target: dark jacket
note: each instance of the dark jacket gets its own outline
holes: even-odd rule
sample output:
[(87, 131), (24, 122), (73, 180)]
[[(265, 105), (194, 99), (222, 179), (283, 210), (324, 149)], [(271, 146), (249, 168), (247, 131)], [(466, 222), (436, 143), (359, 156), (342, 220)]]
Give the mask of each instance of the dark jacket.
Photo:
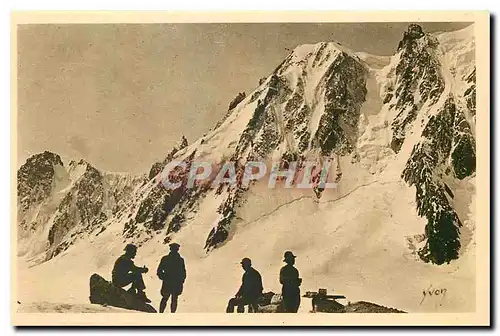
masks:
[(301, 279), (299, 277), (299, 272), (294, 266), (290, 265), (286, 265), (280, 269), (280, 282), (282, 285), (282, 294), (290, 293), (294, 293), (299, 291), (299, 287), (301, 283)]
[(183, 284), (186, 278), (186, 271), (184, 259), (178, 253), (174, 253), (170, 252), (167, 256), (164, 256), (161, 260), (157, 270), (157, 274), (160, 279), (165, 282), (166, 281), (173, 284)]
[(112, 272), (112, 281), (113, 283), (120, 282), (120, 279), (122, 279), (128, 274), (137, 272), (141, 270), (141, 268), (134, 265), (134, 262), (128, 257), (124, 255), (122, 255), (115, 261), (114, 266)]
[(236, 296), (240, 296), (246, 298), (257, 298), (261, 296), (263, 290), (262, 279), (260, 273), (252, 267), (244, 273), (242, 277), (242, 284), (237, 293)]

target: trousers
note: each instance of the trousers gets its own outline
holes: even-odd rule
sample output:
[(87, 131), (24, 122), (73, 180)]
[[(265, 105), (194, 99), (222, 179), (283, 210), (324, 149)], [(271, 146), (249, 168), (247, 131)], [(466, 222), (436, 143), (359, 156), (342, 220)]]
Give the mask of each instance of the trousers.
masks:
[(258, 298), (238, 297), (240, 298), (231, 298), (228, 303), (228, 305), (226, 309), (226, 313), (234, 313), (234, 309), (236, 305), (237, 307), (237, 312), (240, 313), (244, 313), (244, 309), (245, 305), (249, 305), (249, 307), (254, 311), (252, 312), (256, 312), (257, 308), (257, 302)]
[(136, 272), (134, 273), (128, 273), (123, 276), (117, 278), (113, 278), (113, 284), (117, 286), (122, 288), (130, 284), (132, 284), (132, 288), (137, 290), (138, 291), (142, 291), (146, 288), (143, 280), (142, 273)]

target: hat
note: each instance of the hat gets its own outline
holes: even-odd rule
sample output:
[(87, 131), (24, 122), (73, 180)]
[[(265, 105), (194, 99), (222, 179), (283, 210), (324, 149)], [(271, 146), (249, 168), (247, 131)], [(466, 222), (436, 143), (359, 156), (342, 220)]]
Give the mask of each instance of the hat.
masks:
[(240, 263), (240, 264), (244, 265), (242, 264), (247, 264), (251, 265), (251, 259), (250, 259), (246, 257), (242, 259)]
[(296, 259), (295, 258), (297, 257), (290, 251), (286, 251), (284, 254), (284, 260), (282, 261), (285, 261), (290, 258)]
[(138, 250), (137, 249), (137, 247), (133, 244), (127, 244), (125, 248), (124, 247), (124, 251)]
[(170, 249), (178, 250), (180, 247), (181, 246), (177, 243), (172, 243), (170, 244), (169, 245)]

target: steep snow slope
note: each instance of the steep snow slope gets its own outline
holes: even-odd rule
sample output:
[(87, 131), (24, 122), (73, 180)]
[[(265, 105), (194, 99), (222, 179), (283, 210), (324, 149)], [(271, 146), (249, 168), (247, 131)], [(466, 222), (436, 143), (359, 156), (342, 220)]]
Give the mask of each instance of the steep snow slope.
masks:
[[(474, 309), (475, 269), (474, 233), (475, 171), (474, 117), (475, 113), (475, 92), (473, 28), (435, 36), (426, 34), (417, 26), (410, 26), (394, 56), (384, 57), (352, 52), (333, 42), (299, 46), (250, 94), (237, 104), (215, 128), (189, 146), (184, 142), (172, 150), (165, 160), (154, 165), (149, 174), (150, 182), (138, 184), (123, 206), (104, 220), (100, 225), (104, 230), (85, 231), (85, 237), (43, 264), (27, 269), (23, 260), (19, 260), (20, 302), (44, 301), (82, 304), (88, 301), (88, 278), (96, 271), (109, 278), (112, 265), (128, 241), (140, 245), (136, 263), (149, 265), (150, 272), (146, 277), (149, 295), (158, 305), (160, 283), (153, 271), (172, 240), (179, 243), (188, 268), (188, 278), (180, 304), (179, 312), (222, 312), (228, 300), (238, 288), (242, 272), (238, 263), (242, 257), (250, 257), (263, 276), (265, 290), (279, 291), (278, 275), (283, 252), (290, 249), (298, 255), (297, 266), (304, 280), (302, 290), (316, 290), (319, 286), (344, 294), (351, 301), (366, 300), (408, 311), (470, 311)], [(241, 168), (246, 161), (256, 160), (299, 161), (299, 168), (307, 161), (332, 161), (330, 177), (339, 184), (336, 189), (285, 189), (282, 181), (273, 189), (267, 188), (267, 179), (243, 189), (226, 184), (217, 189), (202, 184), (190, 189), (165, 190), (160, 182), (162, 169), (171, 161), (184, 161), (188, 166), (203, 161), (219, 166), (228, 161), (236, 161)], [(433, 288), (447, 290), (445, 297), (424, 297), (423, 292)], [(307, 311), (311, 305), (306, 299), (300, 311)], [(443, 228), (452, 235), (442, 235)]]
[[(474, 308), (474, 258), (470, 256), (446, 266), (438, 267), (423, 263), (408, 249), (405, 237), (421, 230), (422, 223), (416, 215), (410, 216), (406, 210), (414, 195), (400, 182), (374, 182), (374, 183), (357, 189), (347, 197), (331, 202), (315, 201), (308, 197), (277, 209), (269, 209), (257, 218), (247, 218), (246, 211), (241, 212), (242, 219), (237, 223), (238, 233), (225, 245), (207, 255), (204, 251), (204, 238), (209, 229), (210, 218), (197, 215), (197, 220), (176, 236), (187, 265), (188, 277), (180, 303), (179, 312), (223, 312), (228, 299), (234, 294), (239, 285), (242, 271), (238, 262), (245, 256), (251, 257), (254, 265), (262, 274), (265, 290), (279, 291), (278, 275), (283, 251), (290, 249), (298, 255), (297, 266), (304, 280), (302, 290), (326, 288), (346, 295), (350, 301), (365, 300), (413, 312), (422, 311), (469, 311)], [(117, 224), (115, 232), (109, 229), (99, 237), (92, 237), (59, 256), (31, 270), (22, 276), (20, 302), (41, 301), (72, 303), (86, 303), (88, 299), (88, 278), (95, 271), (109, 278), (114, 258), (122, 253), (123, 244), (120, 244), (120, 228)], [(160, 299), (159, 290), (161, 285), (155, 274), (155, 269), (162, 255), (168, 253), (168, 249), (162, 242), (162, 236), (158, 235), (140, 248), (135, 263), (149, 265), (150, 271), (145, 278), (149, 295), (157, 307)], [(447, 298), (423, 298), (422, 291), (431, 288), (447, 288)], [(309, 311), (310, 300), (304, 299), (300, 311)], [(50, 286), (54, 290), (46, 291), (49, 274), (57, 275), (50, 278)], [(274, 199), (273, 195), (267, 198), (257, 205)]]

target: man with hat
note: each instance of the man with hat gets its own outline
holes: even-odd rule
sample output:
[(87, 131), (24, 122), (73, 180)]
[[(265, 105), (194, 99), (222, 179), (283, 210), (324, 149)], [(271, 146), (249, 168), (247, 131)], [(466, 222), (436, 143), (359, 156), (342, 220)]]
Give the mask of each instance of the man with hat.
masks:
[(162, 283), (161, 292), (162, 298), (160, 303), (159, 312), (162, 313), (165, 311), (166, 305), (171, 295), (171, 304), (170, 308), (172, 313), (176, 313), (178, 302), (178, 296), (182, 294), (184, 284), (186, 277), (186, 272), (184, 259), (180, 256), (179, 252), (180, 245), (176, 243), (169, 244), (170, 249), (170, 253), (162, 258), (157, 269), (157, 274)]
[(141, 274), (149, 272), (147, 267), (137, 267), (132, 260), (135, 258), (137, 251), (137, 247), (132, 244), (127, 244), (124, 250), (126, 252), (116, 260), (112, 272), (112, 282), (114, 285), (122, 288), (132, 283), (132, 285), (128, 292), (138, 295), (143, 300), (148, 303), (152, 301), (144, 293), (145, 285)]
[(245, 271), (242, 278), (242, 284), (233, 298), (229, 300), (226, 312), (229, 313), (234, 313), (234, 307), (237, 306), (237, 313), (244, 313), (244, 306), (249, 305), (255, 313), (258, 301), (262, 294), (263, 289), (262, 280), (260, 273), (252, 267), (251, 260), (248, 258), (243, 258), (240, 263)]
[(287, 264), (281, 268), (279, 278), (282, 285), (283, 309), (285, 313), (296, 313), (300, 305), (300, 290), (299, 288), (302, 282), (302, 278), (299, 278), (299, 274), (298, 270), (294, 267), (295, 261), (296, 256), (290, 251), (286, 251), (284, 254), (284, 259), (283, 261)]

